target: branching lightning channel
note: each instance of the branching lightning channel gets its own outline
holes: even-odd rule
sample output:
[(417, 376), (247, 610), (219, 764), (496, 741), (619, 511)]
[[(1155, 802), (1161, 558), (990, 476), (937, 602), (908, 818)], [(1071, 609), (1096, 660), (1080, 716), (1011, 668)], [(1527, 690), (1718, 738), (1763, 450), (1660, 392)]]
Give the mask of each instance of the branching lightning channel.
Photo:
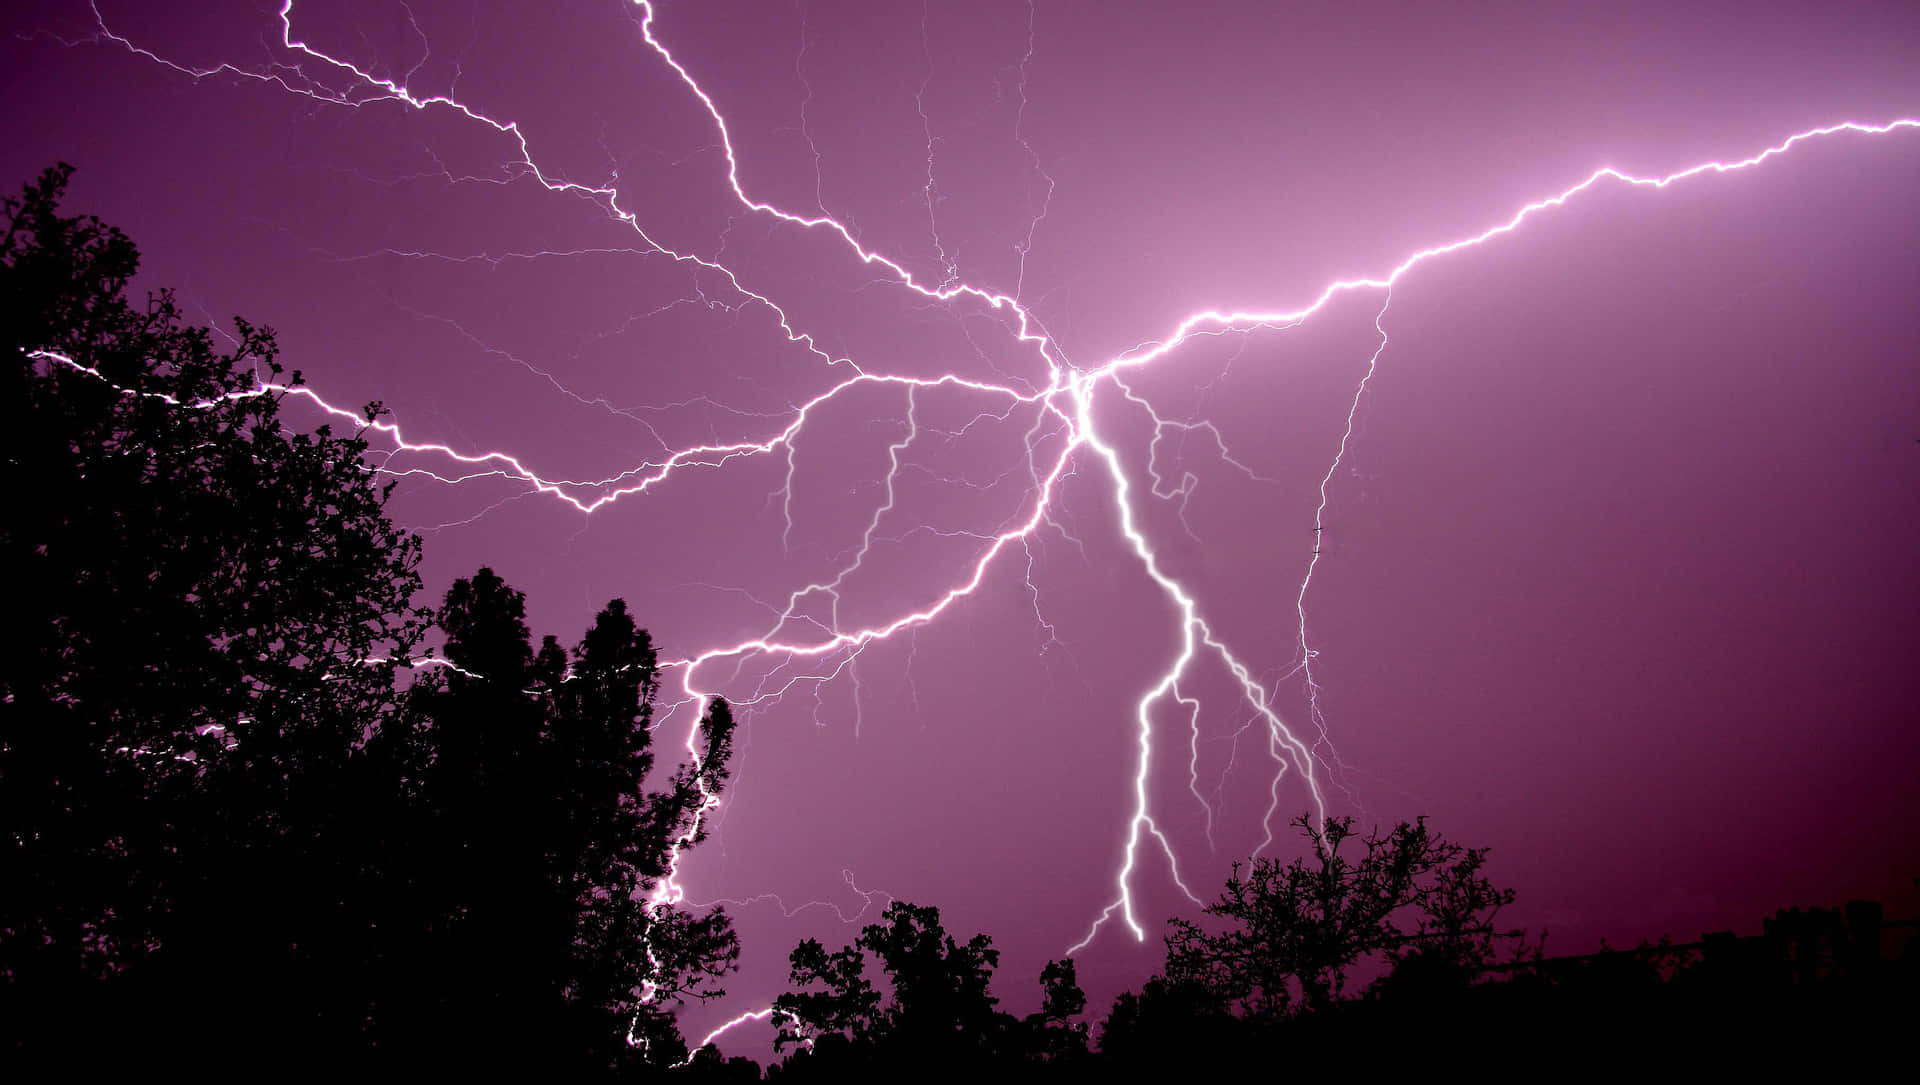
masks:
[(1312, 661), (1316, 657), (1308, 636), (1306, 600), (1327, 539), (1326, 513), (1329, 502), (1329, 487), (1348, 453), (1360, 407), (1389, 341), (1384, 322), (1391, 303), (1392, 289), (1389, 285), (1373, 323), (1379, 340), (1355, 389), (1336, 452), (1319, 484), (1312, 531), (1313, 543), (1307, 566), (1296, 597), (1296, 611), (1298, 619), (1298, 673), (1305, 688), (1309, 718), (1317, 733), (1314, 751), (1318, 758), (1323, 750), (1339, 765), (1338, 754), (1330, 742), (1327, 723), (1320, 700), (1321, 688), (1313, 672)]
[[(1171, 610), (1177, 652), (1134, 705), (1137, 760), (1113, 898), (1069, 952), (1084, 949), (1116, 916), (1136, 940), (1145, 940), (1132, 889), (1148, 836), (1160, 847), (1174, 885), (1198, 903), (1181, 877), (1175, 850), (1154, 819), (1149, 800), (1158, 716), (1171, 704), (1198, 720), (1198, 700), (1181, 687), (1203, 656), (1231, 673), (1241, 702), (1265, 730), (1275, 770), (1262, 848), (1270, 844), (1283, 774), (1293, 769), (1321, 819), (1326, 804), (1316, 766), (1326, 738), (1307, 627), (1307, 597), (1322, 546), (1331, 481), (1347, 455), (1359, 404), (1386, 348), (1385, 306), (1399, 280), (1423, 263), (1491, 242), (1604, 182), (1657, 190), (1699, 176), (1757, 167), (1808, 141), (1843, 133), (1879, 136), (1920, 127), (1920, 119), (1902, 118), (1878, 125), (1848, 121), (1799, 132), (1742, 160), (1705, 162), (1664, 176), (1639, 176), (1606, 166), (1480, 232), (1413, 252), (1383, 274), (1334, 280), (1303, 306), (1266, 312), (1205, 310), (1089, 369), (1072, 366), (1036, 315), (1020, 302), (1026, 259), (1055, 188), (1023, 134), (1015, 133), (1048, 191), (1020, 246), (1020, 279), (1009, 293), (965, 282), (933, 231), (944, 279), (928, 286), (898, 260), (862, 244), (853, 228), (821, 207), (817, 216), (792, 212), (752, 197), (740, 182), (739, 153), (719, 105), (656, 33), (651, 0), (632, 0), (641, 37), (657, 61), (673, 72), (712, 123), (726, 164), (726, 185), (743, 212), (830, 237), (897, 287), (934, 302), (972, 301), (1011, 318), (1013, 339), (1033, 351), (1050, 376), (1042, 387), (971, 379), (955, 372), (919, 378), (868, 369), (827, 352), (779, 306), (716, 258), (675, 250), (657, 241), (614, 183), (596, 186), (565, 180), (536, 162), (523, 129), (444, 94), (417, 93), (401, 79), (385, 79), (303, 41), (295, 32), (292, 1), (279, 9), (280, 45), (290, 59), (258, 71), (231, 64), (199, 69), (171, 61), (113, 31), (95, 9), (99, 38), (196, 80), (226, 74), (346, 109), (388, 104), (417, 111), (448, 110), (499, 135), (508, 143), (509, 167), (555, 194), (591, 198), (641, 241), (640, 252), (714, 272), (746, 303), (772, 312), (787, 340), (850, 376), (793, 408), (785, 424), (735, 441), (687, 446), (597, 480), (548, 479), (507, 451), (463, 452), (443, 444), (408, 441), (397, 422), (373, 421), (332, 404), (310, 389), (263, 385), (251, 394), (278, 391), (305, 396), (323, 411), (372, 427), (394, 445), (380, 472), (456, 484), (480, 478), (508, 478), (586, 514), (693, 469), (718, 471), (737, 461), (777, 453), (787, 456), (789, 525), (793, 451), (818, 409), (858, 386), (895, 386), (905, 390), (907, 434), (890, 447), (887, 485), (852, 559), (830, 580), (797, 588), (767, 633), (667, 661), (662, 669), (679, 673), (682, 707), (692, 714), (685, 748), (698, 765), (698, 722), (721, 687), (708, 672), (752, 658), (816, 664), (811, 672), (764, 680), (747, 703), (775, 698), (799, 682), (826, 683), (848, 668), (867, 646), (926, 625), (977, 591), (1003, 552), (1027, 553), (1026, 581), (1031, 590), (1031, 545), (1042, 526), (1053, 525), (1061, 481), (1068, 477), (1104, 476), (1123, 541)], [(1357, 388), (1338, 449), (1320, 485), (1312, 554), (1298, 592), (1299, 665), (1317, 738), (1312, 748), (1280, 718), (1274, 692), (1208, 624), (1200, 598), (1164, 567), (1142, 523), (1142, 500), (1184, 497), (1188, 483), (1166, 490), (1156, 475), (1140, 497), (1116, 446), (1096, 423), (1096, 396), (1105, 387), (1146, 410), (1158, 435), (1167, 428), (1207, 429), (1228, 462), (1240, 467), (1211, 423), (1169, 420), (1123, 383), (1126, 370), (1150, 365), (1199, 336), (1297, 327), (1344, 294), (1378, 291), (1383, 302), (1373, 324), (1380, 338)], [(979, 549), (963, 572), (889, 618), (858, 628), (840, 628), (837, 589), (863, 562), (883, 518), (893, 510), (902, 454), (920, 431), (914, 415), (916, 396), (960, 390), (993, 398), (1009, 413), (1030, 408), (1035, 416), (1026, 445), (1029, 490), (1017, 513), (995, 531), (978, 533)], [(648, 904), (655, 909), (683, 902), (678, 861), (718, 801), (701, 780), (702, 800)], [(798, 603), (815, 592), (835, 600), (830, 622), (799, 620)], [(926, 198), (929, 227), (934, 225), (933, 136), (928, 122)], [(1020, 115), (1024, 118), (1026, 70), (1035, 57), (1030, 14), (1028, 49), (1019, 64)], [(440, 459), (451, 467), (393, 466), (402, 455)], [(709, 1040), (748, 1020), (767, 1020), (772, 1010), (756, 1010), (717, 1028)], [(81, 367), (64, 356), (42, 353), (43, 359)], [(1034, 435), (1057, 433), (1056, 445)], [(1200, 799), (1196, 769), (1190, 790)]]

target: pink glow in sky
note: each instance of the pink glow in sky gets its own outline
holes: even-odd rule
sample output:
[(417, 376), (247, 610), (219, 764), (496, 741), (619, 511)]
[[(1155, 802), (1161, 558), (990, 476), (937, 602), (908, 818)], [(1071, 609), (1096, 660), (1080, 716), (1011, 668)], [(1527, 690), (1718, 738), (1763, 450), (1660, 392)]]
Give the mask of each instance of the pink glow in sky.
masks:
[[(527, 593), (534, 628), (574, 638), (608, 597), (625, 597), (678, 668), (672, 687), (734, 699), (743, 723), (736, 780), (678, 881), (688, 901), (729, 901), (747, 953), (730, 998), (683, 1017), (689, 1037), (766, 1005), (799, 938), (845, 941), (890, 898), (940, 905), (951, 930), (996, 936), (1008, 1005), (1030, 1010), (1040, 963), (1074, 945), (1096, 1006), (1158, 965), (1160, 922), (1213, 895), (1233, 860), (1296, 851), (1285, 822), (1313, 808), (1381, 823), (1425, 813), (1445, 835), (1493, 849), (1493, 873), (1521, 893), (1514, 921), (1551, 930), (1550, 951), (1757, 923), (1772, 908), (1875, 895), (1912, 914), (1920, 865), (1914, 731), (1920, 639), (1920, 261), (1920, 17), (1901, 5), (1504, 8), (1125, 4), (658, 4), (556, 5), (246, 5), (41, 4), (10, 16), (1, 73), (9, 186), (62, 158), (78, 166), (68, 205), (124, 227), (191, 313), (266, 321), (318, 396), (343, 408), (381, 399), (411, 447), (378, 463), (403, 477), (394, 515), (426, 536), (434, 590), (486, 563)], [(1842, 122), (1746, 168), (1648, 184), (1711, 162), (1736, 163)], [(763, 1055), (767, 1026), (743, 1026), (728, 1050)]]

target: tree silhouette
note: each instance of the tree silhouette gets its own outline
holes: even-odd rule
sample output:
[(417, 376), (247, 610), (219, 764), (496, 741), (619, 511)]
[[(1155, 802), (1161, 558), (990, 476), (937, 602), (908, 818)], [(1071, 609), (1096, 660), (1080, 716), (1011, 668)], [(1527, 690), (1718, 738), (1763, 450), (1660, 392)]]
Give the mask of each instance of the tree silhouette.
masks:
[(300, 381), (281, 372), (272, 331), (236, 319), (231, 351), (216, 351), (208, 330), (183, 326), (172, 296), (162, 291), (135, 305), (125, 295), (139, 256), (124, 234), (92, 218), (57, 213), (71, 169), (60, 165), (0, 204), (0, 396), (11, 412), (0, 438), (10, 492), (0, 511), (0, 566), (13, 627), (27, 634), (0, 657), (0, 1015), (16, 1044), (100, 1025), (98, 998), (152, 959), (182, 956), (202, 935), (236, 933), (270, 913), (319, 907), (312, 891), (322, 871), (294, 856), (313, 849), (320, 818), (348, 789), (343, 773), (349, 750), (394, 707), (392, 666), (367, 661), (413, 650), (425, 621), (412, 605), (420, 543), (391, 524), (357, 436), (287, 432), (278, 420), (284, 393), (260, 391), (260, 380)]
[(1078, 984), (1076, 966), (1071, 958), (1048, 962), (1043, 968), (1040, 979), (1043, 995), (1041, 1009), (1023, 1021), (1027, 1035), (1027, 1049), (1031, 1056), (1055, 1065), (1069, 1064), (1085, 1056), (1087, 1049), (1087, 1025), (1077, 1019), (1086, 1009), (1086, 996)]
[[(1072, 1020), (1086, 1005), (1071, 960), (1050, 962), (1042, 971), (1043, 1007), (1025, 1019), (1000, 1011), (990, 988), (999, 953), (983, 933), (961, 944), (943, 930), (937, 908), (893, 902), (877, 924), (866, 926), (852, 944), (830, 954), (817, 940), (805, 940), (791, 953), (793, 991), (775, 998), (776, 1049), (797, 1043), (807, 1045), (778, 1068), (783, 1077), (830, 1076), (852, 1072), (935, 1067), (948, 1074), (1040, 1063), (1064, 1064), (1085, 1054), (1085, 1027)], [(892, 994), (884, 998), (864, 972), (868, 953), (878, 959)]]
[(1320, 828), (1304, 815), (1294, 821), (1313, 845), (1311, 854), (1286, 863), (1256, 859), (1244, 875), (1237, 863), (1219, 899), (1204, 911), (1227, 925), (1214, 932), (1186, 919), (1170, 920), (1165, 975), (1175, 987), (1195, 987), (1215, 993), (1237, 1012), (1253, 1018), (1279, 1018), (1301, 1009), (1324, 1009), (1344, 994), (1350, 968), (1369, 958), (1408, 968), (1444, 967), (1456, 975), (1473, 975), (1490, 960), (1495, 912), (1513, 900), (1513, 892), (1496, 888), (1482, 875), (1486, 852), (1450, 843), (1428, 829), (1423, 819), (1362, 838), (1364, 854), (1354, 862), (1341, 849), (1354, 835), (1351, 818), (1331, 818)]
[[(1362, 855), (1352, 856), (1353, 819), (1329, 818), (1322, 827), (1304, 816), (1293, 821), (1311, 845), (1310, 853), (1287, 863), (1258, 859), (1246, 868), (1236, 864), (1219, 898), (1205, 909), (1207, 923), (1170, 919), (1165, 967), (1138, 992), (1119, 995), (1100, 1032), (1100, 1059), (1141, 1070), (1225, 1073), (1269, 1067), (1279, 1051), (1294, 1071), (1350, 1070), (1363, 1047), (1369, 1068), (1400, 1066), (1401, 1053), (1428, 1055), (1456, 1041), (1463, 1023), (1454, 1012), (1489, 986), (1477, 983), (1493, 959), (1495, 913), (1514, 899), (1512, 891), (1496, 888), (1483, 874), (1486, 850), (1465, 848), (1442, 839), (1420, 820), (1361, 837)], [(1348, 997), (1349, 979), (1361, 971), (1376, 976), (1361, 998)]]
[(411, 984), (389, 977), (406, 1000), (381, 1031), (387, 1042), (439, 1052), (473, 1034), (487, 1036), (486, 1061), (523, 1057), (553, 1069), (556, 1046), (599, 1068), (642, 1062), (671, 1065), (687, 1054), (672, 1025), (670, 1008), (687, 998), (715, 998), (739, 951), (725, 912), (695, 915), (647, 902), (668, 870), (673, 848), (698, 842), (697, 814), (726, 782), (733, 724), (726, 702), (713, 700), (701, 721), (703, 756), (673, 773), (664, 791), (647, 792), (656, 661), (651, 643), (619, 599), (609, 603), (571, 655), (550, 636), (533, 652), (524, 619), (524, 598), (488, 569), (452, 585), (440, 617), (449, 664), (414, 685), (408, 708), (369, 748), (393, 767), (405, 808), (392, 820), (405, 826), (412, 927), (409, 931)]
[[(0, 567), (16, 627), (32, 633), (0, 658), (0, 1046), (19, 1062), (259, 1065), (468, 1068), (538, 1065), (582, 1073), (685, 1058), (670, 1012), (683, 999), (713, 997), (739, 951), (727, 917), (651, 903), (675, 850), (701, 838), (699, 815), (726, 781), (733, 723), (727, 704), (711, 701), (699, 722), (703, 754), (647, 792), (657, 666), (650, 640), (615, 599), (571, 652), (550, 637), (530, 648), (523, 598), (488, 570), (455, 583), (439, 613), (414, 607), (420, 542), (391, 524), (361, 437), (287, 431), (277, 412), (299, 375), (282, 373), (272, 332), (238, 321), (231, 352), (215, 351), (208, 330), (184, 326), (169, 294), (126, 300), (138, 253), (116, 229), (56, 211), (71, 170), (60, 166), (5, 202), (0, 249), (0, 394), (14, 411), (0, 438), (13, 492), (0, 510)], [(436, 622), (445, 633), (445, 662), (399, 690), (395, 673)]]
[(1246, 1038), (1244, 1026), (1228, 1009), (1225, 997), (1196, 983), (1175, 983), (1162, 976), (1149, 979), (1138, 994), (1123, 991), (1116, 999), (1101, 1029), (1099, 1048), (1101, 1058), (1120, 1065), (1167, 1070), (1191, 1065), (1197, 1052), (1204, 1052), (1210, 1062), (1231, 1061)]

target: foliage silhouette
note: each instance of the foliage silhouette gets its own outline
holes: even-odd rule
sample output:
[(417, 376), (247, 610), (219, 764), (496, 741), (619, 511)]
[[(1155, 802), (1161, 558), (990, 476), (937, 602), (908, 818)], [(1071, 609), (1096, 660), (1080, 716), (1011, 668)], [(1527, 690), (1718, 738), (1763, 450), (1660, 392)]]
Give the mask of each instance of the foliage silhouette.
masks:
[(1117, 997), (1101, 1027), (1098, 1051), (1104, 1060), (1136, 1068), (1172, 1069), (1190, 1062), (1193, 1052), (1205, 1052), (1210, 1061), (1231, 1061), (1246, 1039), (1244, 1023), (1229, 1011), (1224, 997), (1199, 984), (1173, 982), (1162, 975), (1148, 980), (1139, 993), (1124, 992)]
[[(733, 723), (725, 702), (711, 702), (700, 724), (704, 755), (646, 792), (657, 669), (651, 641), (615, 599), (570, 653), (552, 637), (530, 648), (522, 598), (488, 570), (456, 583), (438, 612), (415, 607), (421, 543), (390, 522), (361, 437), (287, 431), (262, 380), (298, 385), (277, 363), (273, 333), (238, 320), (230, 353), (216, 352), (208, 330), (184, 326), (170, 294), (126, 300), (139, 256), (126, 236), (94, 219), (57, 212), (71, 168), (60, 166), (5, 201), (0, 250), (0, 393), (15, 412), (0, 441), (15, 493), (0, 510), (0, 565), (16, 626), (33, 633), (0, 659), (0, 1050), (17, 1063), (269, 1066), (295, 1051), (304, 1065), (540, 1066), (581, 1071), (678, 1062), (686, 1053), (670, 1014), (683, 999), (712, 997), (739, 952), (727, 915), (645, 907), (679, 843), (698, 842), (698, 813), (726, 782)], [(393, 660), (411, 657), (437, 622), (449, 664), (399, 689)]]
[(1450, 843), (1428, 829), (1424, 819), (1365, 836), (1357, 863), (1341, 852), (1354, 833), (1351, 818), (1328, 819), (1322, 828), (1305, 815), (1294, 821), (1312, 845), (1311, 854), (1286, 863), (1256, 858), (1244, 876), (1237, 863), (1219, 899), (1204, 912), (1229, 924), (1215, 933), (1185, 919), (1171, 920), (1165, 974), (1175, 987), (1196, 987), (1215, 992), (1231, 1009), (1246, 1016), (1278, 1018), (1300, 1009), (1323, 1009), (1344, 994), (1350, 970), (1370, 958), (1400, 969), (1470, 978), (1492, 962), (1495, 914), (1514, 899), (1512, 891), (1497, 888), (1481, 873), (1487, 852)]
[[(1920, 937), (1897, 962), (1883, 959), (1879, 907), (1856, 901), (1840, 912), (1780, 912), (1757, 938), (1715, 933), (1694, 944), (1657, 943), (1572, 957), (1546, 958), (1536, 940), (1496, 953), (1496, 940), (1522, 936), (1493, 929), (1495, 915), (1514, 898), (1485, 877), (1485, 850), (1454, 846), (1417, 821), (1363, 838), (1363, 855), (1349, 859), (1342, 846), (1355, 837), (1350, 819), (1330, 819), (1322, 831), (1303, 818), (1296, 821), (1314, 850), (1291, 863), (1258, 862), (1244, 875), (1238, 867), (1208, 914), (1218, 925), (1172, 921), (1164, 974), (1117, 999), (1101, 1030), (1098, 1059), (1114, 1071), (1230, 1074), (1284, 1067), (1295, 1073), (1431, 1074), (1436, 1059), (1553, 1074), (1577, 1057), (1583, 1069), (1696, 1066), (1712, 1073), (1747, 1067), (1868, 1068), (1889, 1056), (1912, 1061), (1901, 1046), (1920, 998)], [(1377, 977), (1356, 993), (1348, 980), (1363, 971)]]
[[(669, 1013), (679, 1002), (722, 995), (718, 980), (735, 965), (739, 946), (724, 911), (694, 915), (647, 901), (667, 872), (675, 841), (698, 842), (697, 813), (727, 780), (733, 722), (727, 703), (715, 699), (700, 722), (703, 756), (673, 773), (664, 791), (645, 791), (657, 670), (651, 642), (617, 599), (604, 608), (571, 656), (550, 636), (533, 652), (524, 620), (524, 599), (488, 568), (452, 586), (440, 618), (449, 664), (414, 685), (406, 711), (369, 744), (370, 753), (394, 767), (402, 807), (391, 821), (403, 826), (411, 926), (400, 935), (418, 956), (406, 969), (434, 979), (425, 992), (416, 987), (382, 1035), (385, 1042), (433, 1050), (473, 1032), (492, 1037), (487, 1058), (496, 1066), (508, 1037), (528, 1036), (527, 1058), (552, 1069), (556, 1037), (593, 1066), (672, 1065), (687, 1055)], [(623, 1040), (630, 1021), (640, 1044)]]
[[(1042, 972), (1043, 1006), (1025, 1019), (1000, 1011), (990, 989), (999, 954), (984, 933), (961, 945), (942, 928), (938, 909), (894, 901), (878, 923), (865, 927), (852, 944), (830, 954), (817, 940), (805, 940), (791, 953), (791, 982), (799, 989), (775, 998), (776, 1050), (795, 1043), (804, 1045), (768, 1074), (791, 1080), (938, 1066), (945, 1075), (1048, 1066), (1061, 1071), (1086, 1056), (1086, 1026), (1073, 1020), (1086, 1006), (1071, 960), (1049, 962)], [(884, 997), (865, 973), (868, 953), (879, 960), (891, 994)]]
[[(71, 169), (60, 165), (5, 201), (0, 250), (0, 397), (11, 409), (0, 443), (12, 490), (0, 511), (0, 566), (14, 626), (29, 634), (0, 657), (0, 1011), (11, 1037), (48, 1039), (85, 1018), (81, 1004), (150, 959), (177, 955), (201, 933), (262, 923), (254, 908), (318, 911), (327, 871), (312, 865), (322, 814), (349, 795), (345, 753), (395, 708), (392, 666), (364, 660), (412, 650), (425, 630), (425, 614), (412, 608), (420, 542), (389, 523), (357, 437), (287, 432), (277, 418), (284, 393), (256, 393), (257, 378), (284, 379), (272, 331), (237, 320), (231, 352), (215, 351), (208, 330), (183, 326), (173, 297), (160, 291), (136, 306), (124, 296), (139, 257), (124, 234), (92, 218), (57, 213)], [(311, 944), (254, 960), (256, 972), (312, 956)]]

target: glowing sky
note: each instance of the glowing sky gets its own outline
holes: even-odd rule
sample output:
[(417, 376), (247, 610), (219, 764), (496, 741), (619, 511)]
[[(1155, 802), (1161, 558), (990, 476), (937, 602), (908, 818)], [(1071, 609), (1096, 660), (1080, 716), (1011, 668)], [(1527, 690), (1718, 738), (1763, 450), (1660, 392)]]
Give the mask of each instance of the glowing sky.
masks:
[(1549, 950), (1755, 923), (1770, 908), (1873, 895), (1914, 911), (1920, 518), (1920, 128), (1831, 133), (1742, 170), (1636, 187), (1610, 175), (1480, 243), (1406, 262), (1501, 226), (1608, 167), (1641, 179), (1752, 157), (1810, 129), (1920, 117), (1920, 18), (1898, 4), (1755, 12), (1747, 5), (1503, 8), (1125, 4), (671, 4), (646, 8), (606, 0), (565, 5), (303, 4), (286, 31), (274, 5), (31, 5), (10, 16), (0, 64), (8, 186), (61, 158), (79, 166), (68, 204), (124, 227), (192, 314), (266, 321), (317, 394), (340, 407), (384, 400), (408, 441), (458, 452), (396, 454), (398, 520), (427, 534), (433, 589), (485, 562), (527, 593), (534, 628), (575, 638), (606, 598), (625, 596), (670, 659), (714, 658), (670, 680), (743, 706), (738, 778), (680, 879), (691, 901), (731, 900), (748, 956), (729, 1000), (687, 1015), (690, 1035), (777, 994), (799, 937), (841, 941), (891, 896), (939, 905), (955, 931), (996, 935), (1008, 1004), (1030, 1010), (1039, 964), (1096, 932), (1078, 956), (1096, 1006), (1157, 964), (1160, 921), (1188, 904), (1173, 875), (1208, 899), (1236, 857), (1293, 854), (1287, 820), (1315, 805), (1375, 822), (1428, 813), (1442, 833), (1494, 849), (1494, 873), (1522, 894), (1515, 921), (1553, 930)]

